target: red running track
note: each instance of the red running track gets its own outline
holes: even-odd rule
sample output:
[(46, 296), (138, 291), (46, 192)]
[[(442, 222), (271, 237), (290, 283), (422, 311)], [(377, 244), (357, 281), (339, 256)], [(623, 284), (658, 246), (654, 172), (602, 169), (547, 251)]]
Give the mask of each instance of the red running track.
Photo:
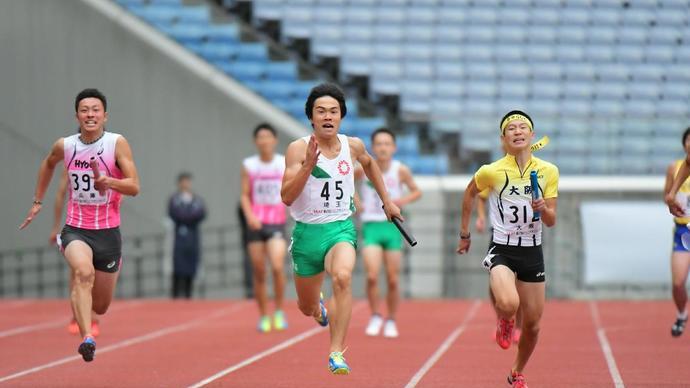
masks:
[[(97, 340), (98, 348), (94, 362), (86, 364), (76, 352), (80, 339), (66, 333), (70, 309), (65, 301), (0, 300), (0, 386), (17, 387), (264, 387), (507, 387), (505, 380), (517, 348), (502, 350), (492, 341), (495, 319), (491, 308), (485, 301), (404, 301), (397, 321), (401, 335), (398, 339), (372, 338), (363, 334), (370, 314), (364, 302), (356, 302), (348, 336), (346, 357), (352, 369), (349, 376), (333, 376), (327, 370), (328, 332), (298, 312), (291, 301), (286, 311), (290, 325), (287, 331), (259, 334), (255, 329), (257, 314), (255, 304), (245, 301), (197, 301), (137, 300), (116, 302), (101, 322), (101, 335)], [(525, 374), (531, 387), (687, 387), (690, 383), (690, 369), (687, 364), (690, 348), (689, 333), (680, 338), (670, 338), (670, 326), (674, 317), (673, 305), (668, 301), (622, 302), (617, 301), (587, 302), (549, 301), (545, 311), (539, 343)]]

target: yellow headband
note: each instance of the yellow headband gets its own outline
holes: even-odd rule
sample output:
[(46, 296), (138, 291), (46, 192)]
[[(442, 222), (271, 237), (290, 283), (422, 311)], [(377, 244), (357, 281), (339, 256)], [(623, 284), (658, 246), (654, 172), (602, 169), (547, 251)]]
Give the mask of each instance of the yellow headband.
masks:
[(501, 133), (504, 133), (505, 128), (508, 124), (510, 122), (514, 120), (521, 120), (525, 122), (528, 126), (532, 132), (533, 128), (531, 122), (526, 116), (519, 114), (514, 114), (509, 116), (501, 123)]

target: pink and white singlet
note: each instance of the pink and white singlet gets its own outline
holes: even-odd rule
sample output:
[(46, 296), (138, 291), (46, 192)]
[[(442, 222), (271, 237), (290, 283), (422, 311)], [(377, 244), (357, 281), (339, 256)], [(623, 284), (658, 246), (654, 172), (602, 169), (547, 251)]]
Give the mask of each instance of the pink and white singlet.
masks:
[(273, 159), (268, 162), (263, 162), (257, 154), (247, 158), (243, 161), (243, 165), (247, 172), (250, 182), (252, 212), (258, 217), (262, 224), (273, 225), (286, 224), (286, 209), (282, 201), (280, 193), (285, 165), (285, 159), (283, 155), (275, 153)]
[(104, 132), (103, 136), (97, 141), (91, 144), (84, 144), (77, 134), (64, 138), (64, 164), (68, 176), (69, 194), (66, 224), (74, 227), (93, 230), (113, 228), (120, 226), (120, 212), (121, 194), (113, 190), (108, 190), (102, 195), (94, 187), (94, 175), (89, 163), (93, 158), (98, 161), (100, 174), (119, 179), (124, 176), (116, 164), (115, 153), (116, 142), (121, 135), (109, 132)]

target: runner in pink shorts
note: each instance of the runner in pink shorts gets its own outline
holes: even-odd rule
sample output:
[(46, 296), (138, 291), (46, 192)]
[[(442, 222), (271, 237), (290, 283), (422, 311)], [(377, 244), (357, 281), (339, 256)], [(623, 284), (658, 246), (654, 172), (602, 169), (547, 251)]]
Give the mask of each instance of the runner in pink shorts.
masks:
[[(48, 155), (41, 164), (32, 206), (20, 229), (27, 227), (40, 211), (43, 199), (58, 162), (63, 161), (68, 179), (68, 202), (66, 223), (60, 235), (60, 242), (65, 258), (71, 269), (70, 290), (71, 304), (83, 341), (77, 349), (85, 361), (93, 361), (96, 347), (91, 327), (91, 313), (104, 314), (111, 303), (121, 263), (120, 204), (122, 195), (136, 196), (139, 191), (139, 180), (129, 144), (123, 136), (105, 130), (104, 126), (108, 118), (106, 97), (97, 89), (85, 89), (78, 94), (75, 100), (76, 119), (79, 125), (79, 133), (57, 140)], [(90, 165), (93, 160), (98, 164), (98, 178)]]

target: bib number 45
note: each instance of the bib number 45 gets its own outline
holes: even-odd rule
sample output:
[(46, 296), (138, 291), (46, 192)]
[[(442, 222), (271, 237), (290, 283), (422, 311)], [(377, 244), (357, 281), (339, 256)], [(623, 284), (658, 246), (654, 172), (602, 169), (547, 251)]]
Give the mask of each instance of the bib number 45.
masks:
[[(331, 194), (330, 185), (331, 181), (326, 181), (321, 191), (320, 196), (326, 201), (330, 201)], [(334, 182), (334, 190), (337, 194), (335, 198), (337, 200), (343, 199), (344, 195), (343, 191), (342, 186), (343, 181), (339, 180)]]

